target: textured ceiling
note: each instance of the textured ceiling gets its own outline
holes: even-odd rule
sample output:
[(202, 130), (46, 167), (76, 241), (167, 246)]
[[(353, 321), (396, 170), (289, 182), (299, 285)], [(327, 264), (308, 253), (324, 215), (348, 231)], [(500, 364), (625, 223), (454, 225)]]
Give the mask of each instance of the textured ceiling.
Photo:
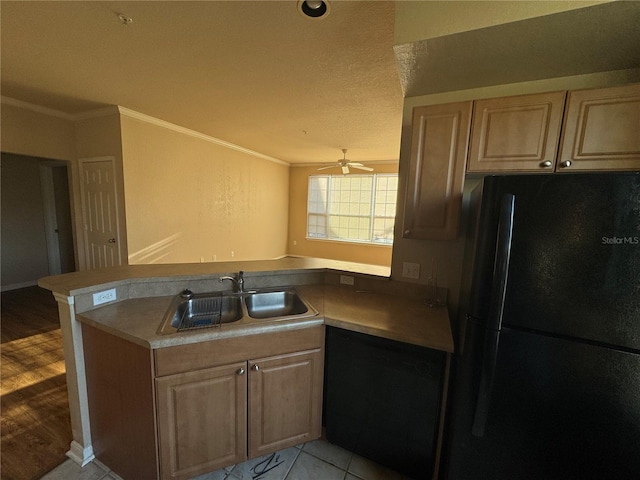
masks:
[[(398, 160), (403, 98), (393, 50), (394, 2), (332, 1), (330, 15), (318, 21), (299, 15), (295, 1), (113, 2), (63, 2), (1, 1), (2, 95), (74, 115), (109, 105), (119, 105), (291, 163), (330, 162), (342, 157), (341, 148), (349, 148), (348, 159), (365, 161)], [(123, 13), (134, 19), (130, 25), (123, 25), (116, 14)]]
[[(280, 1), (0, 1), (1, 32), (1, 95), (74, 115), (110, 105), (118, 105), (290, 163), (330, 163), (342, 158), (341, 148), (348, 148), (347, 158), (356, 161), (398, 161), (404, 89), (406, 96), (413, 96), (602, 71), (640, 68), (640, 1), (619, 1), (446, 35), (394, 47), (395, 2), (330, 0), (331, 14), (319, 21), (299, 15), (296, 0)], [(479, 2), (481, 8), (495, 8), (495, 3), (508, 7), (515, 2)], [(132, 24), (123, 25), (117, 13), (123, 13), (134, 19)], [(441, 14), (448, 2), (434, 2)]]
[(395, 46), (400, 77), (406, 97), (519, 82), (600, 72), (640, 68), (640, 1), (618, 1), (589, 7), (447, 35)]

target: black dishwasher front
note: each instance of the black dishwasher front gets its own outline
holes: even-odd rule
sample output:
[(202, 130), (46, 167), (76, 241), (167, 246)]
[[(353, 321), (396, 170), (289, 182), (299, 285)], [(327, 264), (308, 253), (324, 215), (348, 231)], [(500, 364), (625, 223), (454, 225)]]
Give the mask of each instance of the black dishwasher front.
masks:
[(326, 345), (324, 415), (327, 441), (416, 479), (431, 478), (434, 466), (442, 388), (444, 375), (445, 353), (427, 348), (327, 326)]

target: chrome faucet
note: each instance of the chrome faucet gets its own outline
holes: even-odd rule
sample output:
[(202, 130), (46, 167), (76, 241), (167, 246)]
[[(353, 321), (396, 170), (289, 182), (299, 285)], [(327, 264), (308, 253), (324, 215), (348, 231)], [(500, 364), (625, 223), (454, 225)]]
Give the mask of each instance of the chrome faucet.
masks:
[(244, 293), (244, 279), (243, 277), (244, 273), (243, 271), (239, 271), (237, 278), (236, 278), (232, 276), (221, 276), (219, 279), (220, 282), (223, 282), (225, 280), (231, 280), (234, 285), (235, 286), (238, 293)]

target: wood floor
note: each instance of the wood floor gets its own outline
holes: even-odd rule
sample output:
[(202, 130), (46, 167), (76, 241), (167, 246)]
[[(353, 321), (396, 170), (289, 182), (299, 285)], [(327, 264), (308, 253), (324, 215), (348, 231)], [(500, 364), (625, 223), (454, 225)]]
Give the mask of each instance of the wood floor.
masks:
[(1, 407), (0, 475), (2, 480), (32, 480), (41, 478), (44, 474), (65, 460), (65, 454), (72, 440), (61, 335), (58, 318), (57, 305), (51, 293), (38, 287), (30, 287), (1, 293)]

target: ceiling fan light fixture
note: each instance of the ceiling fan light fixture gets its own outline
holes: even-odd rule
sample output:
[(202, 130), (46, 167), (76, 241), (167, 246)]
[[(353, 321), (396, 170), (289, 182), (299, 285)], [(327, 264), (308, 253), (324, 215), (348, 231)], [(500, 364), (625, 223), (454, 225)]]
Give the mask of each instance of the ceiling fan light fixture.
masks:
[(361, 163), (357, 162), (353, 162), (347, 159), (346, 156), (347, 149), (342, 149), (343, 154), (343, 158), (338, 160), (337, 163), (331, 164), (315, 169), (319, 171), (333, 168), (340, 167), (344, 176), (350, 173), (349, 167), (359, 170), (362, 170), (370, 172), (375, 170), (374, 169), (366, 166)]
[(330, 7), (328, 1), (318, 0), (299, 0), (297, 5), (298, 11), (300, 14), (308, 18), (316, 19), (320, 19), (324, 18), (328, 15), (330, 11)]

